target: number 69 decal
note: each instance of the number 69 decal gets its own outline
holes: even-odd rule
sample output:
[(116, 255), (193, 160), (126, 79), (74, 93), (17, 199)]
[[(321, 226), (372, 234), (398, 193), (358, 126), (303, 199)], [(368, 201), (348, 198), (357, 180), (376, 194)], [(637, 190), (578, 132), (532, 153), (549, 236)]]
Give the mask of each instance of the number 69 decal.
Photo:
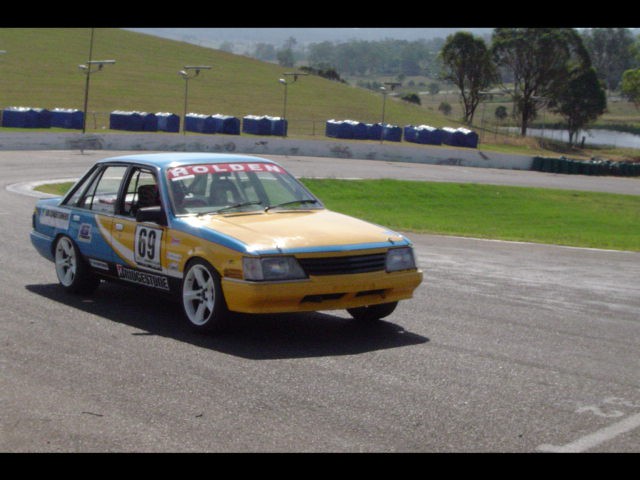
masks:
[(161, 270), (161, 247), (163, 230), (142, 225), (138, 225), (136, 229), (134, 251), (134, 259), (137, 264), (159, 270)]

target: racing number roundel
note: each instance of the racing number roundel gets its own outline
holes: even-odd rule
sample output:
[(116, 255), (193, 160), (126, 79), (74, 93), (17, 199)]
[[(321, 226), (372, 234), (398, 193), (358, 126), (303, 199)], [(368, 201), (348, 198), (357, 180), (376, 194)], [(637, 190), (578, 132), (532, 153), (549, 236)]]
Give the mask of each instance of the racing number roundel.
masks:
[(137, 264), (151, 268), (161, 270), (161, 247), (163, 230), (142, 225), (138, 225), (136, 229), (134, 251), (134, 259)]

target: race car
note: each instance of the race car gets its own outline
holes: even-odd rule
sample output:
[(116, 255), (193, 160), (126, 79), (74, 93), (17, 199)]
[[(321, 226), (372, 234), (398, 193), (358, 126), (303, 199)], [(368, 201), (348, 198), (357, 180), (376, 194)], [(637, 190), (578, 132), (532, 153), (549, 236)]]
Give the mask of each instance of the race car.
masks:
[(412, 243), (405, 236), (383, 227), (326, 209), (321, 201), (277, 162), (254, 156), (202, 153), (160, 153), (113, 157), (98, 161), (75, 184), (65, 196), (38, 200), (33, 213), (31, 242), (40, 254), (54, 263), (58, 280), (63, 289), (71, 293), (90, 294), (103, 280), (123, 282), (137, 288), (149, 288), (177, 296), (189, 325), (198, 330), (220, 331), (231, 317), (230, 312), (255, 313), (278, 313), (346, 309), (355, 319), (376, 320), (391, 315), (399, 300), (411, 298), (422, 279), (422, 271), (417, 268)]

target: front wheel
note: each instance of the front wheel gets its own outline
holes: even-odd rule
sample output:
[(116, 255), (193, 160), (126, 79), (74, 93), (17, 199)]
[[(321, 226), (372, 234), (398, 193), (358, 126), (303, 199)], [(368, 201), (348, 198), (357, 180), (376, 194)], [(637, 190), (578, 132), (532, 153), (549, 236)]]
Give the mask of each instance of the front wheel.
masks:
[(220, 284), (219, 276), (212, 266), (203, 260), (197, 259), (189, 263), (185, 271), (181, 289), (183, 310), (190, 326), (197, 330), (218, 331), (223, 328), (227, 320), (228, 312)]
[(79, 250), (73, 241), (68, 237), (62, 236), (56, 241), (54, 252), (54, 258), (56, 273), (61, 286), (67, 291), (71, 293), (87, 294), (92, 292), (98, 287), (100, 280), (91, 273), (88, 266), (82, 257)]
[(348, 313), (356, 320), (369, 321), (374, 321), (379, 320), (391, 314), (395, 309), (398, 303), (397, 302), (388, 303), (347, 309)]

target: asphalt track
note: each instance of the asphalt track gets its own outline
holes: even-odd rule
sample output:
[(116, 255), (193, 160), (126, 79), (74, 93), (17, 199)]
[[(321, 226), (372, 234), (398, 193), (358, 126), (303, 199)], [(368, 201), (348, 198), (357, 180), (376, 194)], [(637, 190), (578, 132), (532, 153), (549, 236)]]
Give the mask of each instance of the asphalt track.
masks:
[[(117, 152), (0, 152), (1, 306), (0, 320), (0, 452), (640, 452), (640, 253), (586, 249), (411, 234), (425, 279), (414, 298), (401, 304), (391, 318), (365, 327), (349, 320), (342, 312), (240, 317), (230, 331), (217, 337), (194, 334), (183, 325), (177, 305), (126, 287), (103, 284), (93, 297), (65, 296), (57, 286), (53, 265), (37, 255), (29, 242), (30, 218), (36, 198), (25, 194), (24, 182), (78, 177), (97, 159)], [(639, 179), (589, 177), (366, 161), (277, 157), (294, 175), (357, 178), (391, 176), (416, 180), (465, 181), (639, 193)]]

